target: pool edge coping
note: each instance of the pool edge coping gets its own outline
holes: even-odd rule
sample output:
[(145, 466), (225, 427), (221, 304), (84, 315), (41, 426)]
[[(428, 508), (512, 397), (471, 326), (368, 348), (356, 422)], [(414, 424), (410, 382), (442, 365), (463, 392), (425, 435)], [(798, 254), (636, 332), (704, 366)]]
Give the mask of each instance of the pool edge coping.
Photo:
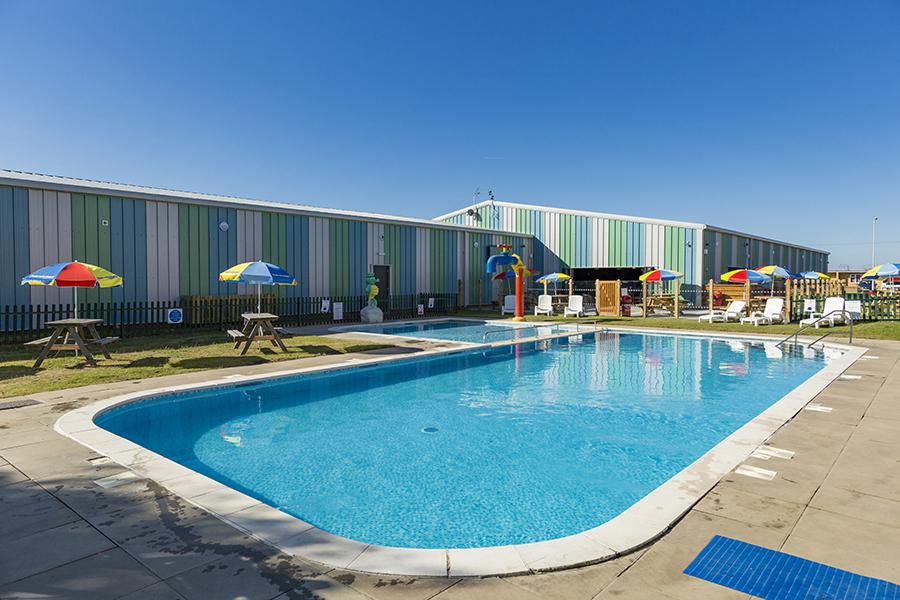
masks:
[[(420, 353), (370, 358), (362, 361), (297, 368), (256, 375), (228, 375), (197, 383), (161, 387), (100, 400), (61, 415), (53, 429), (163, 487), (237, 528), (289, 554), (336, 568), (389, 575), (456, 577), (478, 577), (550, 571), (607, 561), (653, 543), (679, 521), (701, 498), (865, 353), (869, 348), (828, 342), (822, 345), (844, 352), (787, 394), (611, 520), (586, 531), (556, 539), (525, 544), (459, 549), (425, 549), (390, 547), (369, 544), (331, 534), (95, 425), (94, 417), (110, 408), (151, 397), (300, 375), (339, 371), (424, 357), (434, 357), (535, 341), (535, 338), (487, 344), (457, 343), (457, 347), (424, 350)], [(683, 331), (637, 327), (599, 327), (581, 333), (617, 332), (776, 341), (770, 336), (755, 334)]]

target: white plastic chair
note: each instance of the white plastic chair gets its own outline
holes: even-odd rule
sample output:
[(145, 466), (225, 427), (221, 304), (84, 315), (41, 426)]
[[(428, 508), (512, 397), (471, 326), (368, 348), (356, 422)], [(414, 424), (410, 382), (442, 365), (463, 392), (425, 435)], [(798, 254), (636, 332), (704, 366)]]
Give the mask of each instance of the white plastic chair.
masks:
[(771, 297), (767, 299), (763, 311), (754, 311), (750, 316), (741, 318), (740, 321), (742, 324), (751, 323), (755, 326), (762, 324), (772, 324), (776, 322), (784, 322), (783, 310), (784, 306), (784, 298)]
[(809, 298), (803, 300), (803, 308), (802, 313), (804, 316), (804, 318), (809, 317), (813, 314), (817, 312), (817, 301), (814, 299), (807, 299)]
[(501, 308), (501, 315), (508, 314), (515, 314), (516, 304), (516, 295), (505, 295), (504, 298), (503, 304)]
[(822, 312), (812, 312), (808, 318), (801, 320), (800, 324), (805, 325), (814, 324), (815, 328), (822, 326), (834, 326), (838, 324), (846, 324), (847, 318), (843, 311), (845, 307), (845, 301), (843, 297), (826, 297)]
[(543, 294), (538, 296), (537, 304), (534, 308), (534, 315), (537, 316), (540, 314), (553, 315), (552, 296)]
[(568, 304), (564, 310), (564, 317), (573, 316), (579, 317), (583, 315), (583, 296), (579, 295), (569, 296)]
[(698, 317), (698, 322), (707, 321), (710, 323), (717, 322), (739, 321), (743, 315), (746, 304), (744, 300), (732, 300), (724, 310), (720, 309), (714, 309), (709, 313)]

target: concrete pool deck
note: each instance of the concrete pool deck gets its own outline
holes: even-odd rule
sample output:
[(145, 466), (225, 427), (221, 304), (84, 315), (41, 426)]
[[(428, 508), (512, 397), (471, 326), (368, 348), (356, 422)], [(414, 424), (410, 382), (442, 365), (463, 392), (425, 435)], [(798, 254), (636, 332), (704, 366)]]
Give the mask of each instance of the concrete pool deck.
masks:
[[(216, 519), (147, 480), (129, 479), (126, 470), (53, 431), (52, 426), (62, 413), (105, 397), (176, 382), (153, 380), (32, 396), (40, 405), (0, 411), (0, 598), (30, 597), (101, 598), (443, 598), (726, 598), (747, 596), (680, 574), (682, 570), (714, 534), (726, 535), (879, 578), (900, 582), (900, 569), (892, 558), (900, 549), (900, 417), (900, 342), (861, 341), (872, 350), (846, 372), (861, 378), (837, 379), (815, 398), (816, 403), (832, 410), (804, 410), (769, 439), (770, 446), (795, 452), (790, 459), (764, 455), (746, 460), (747, 472), (772, 479), (729, 473), (667, 534), (644, 550), (597, 565), (546, 574), (480, 579), (390, 577), (330, 569), (283, 554)], [(236, 369), (248, 373), (284, 370), (285, 363)], [(178, 376), (178, 384), (209, 379), (209, 372)], [(307, 366), (351, 358), (342, 356), (301, 360)], [(93, 483), (104, 479), (105, 488)]]

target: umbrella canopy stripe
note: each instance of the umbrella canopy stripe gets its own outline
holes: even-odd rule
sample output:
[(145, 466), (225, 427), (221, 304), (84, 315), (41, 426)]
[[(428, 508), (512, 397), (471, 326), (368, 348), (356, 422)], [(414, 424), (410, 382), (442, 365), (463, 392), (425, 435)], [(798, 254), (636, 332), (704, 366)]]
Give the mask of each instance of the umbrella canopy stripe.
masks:
[[(513, 270), (507, 270), (497, 274), (492, 278), (495, 280), (508, 280), (515, 279), (517, 273)], [(537, 274), (528, 269), (523, 269), (523, 276), (528, 277)]]
[(765, 265), (757, 268), (756, 271), (762, 273), (771, 277), (787, 279), (793, 279), (798, 276), (786, 268), (778, 265)]
[(866, 271), (862, 276), (863, 279), (877, 279), (891, 277), (900, 276), (900, 264), (896, 263), (887, 263), (878, 265)]
[(683, 277), (683, 274), (678, 272), (662, 269), (655, 269), (639, 276), (640, 281), (648, 281), (650, 282), (675, 280)]
[(815, 271), (806, 271), (800, 273), (799, 277), (803, 279), (814, 280), (827, 280), (831, 278), (823, 273)]
[(568, 281), (572, 277), (563, 273), (551, 273), (541, 277), (536, 280), (539, 283), (549, 283), (561, 281)]
[(219, 274), (219, 280), (253, 285), (283, 285), (294, 286), (298, 284), (296, 278), (279, 266), (261, 261), (242, 263), (231, 267)]
[(770, 276), (751, 269), (736, 269), (723, 274), (719, 277), (723, 281), (733, 283), (768, 283), (772, 280)]
[(97, 287), (104, 288), (117, 287), (123, 284), (122, 278), (99, 266), (75, 261), (76, 262), (66, 262), (45, 266), (22, 278), (21, 285), (35, 285), (65, 287)]

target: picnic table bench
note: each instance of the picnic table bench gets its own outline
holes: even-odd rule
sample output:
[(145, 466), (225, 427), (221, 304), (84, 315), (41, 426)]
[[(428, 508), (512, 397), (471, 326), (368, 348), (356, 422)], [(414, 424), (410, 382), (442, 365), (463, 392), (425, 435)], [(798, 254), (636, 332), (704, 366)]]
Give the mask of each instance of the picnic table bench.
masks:
[(25, 343), (25, 347), (40, 347), (41, 350), (33, 366), (34, 369), (38, 369), (51, 351), (81, 351), (87, 363), (92, 366), (96, 366), (96, 360), (91, 348), (98, 349), (107, 358), (111, 358), (106, 346), (114, 342), (118, 341), (119, 337), (100, 337), (96, 327), (104, 322), (100, 319), (82, 319), (74, 318), (46, 322), (45, 325), (54, 329), (51, 335)]
[(245, 322), (244, 327), (240, 330), (233, 329), (226, 331), (234, 342), (234, 349), (237, 349), (243, 342), (243, 347), (240, 354), (244, 356), (254, 341), (271, 341), (272, 345), (287, 353), (287, 350), (282, 340), (283, 328), (273, 326), (273, 321), (277, 320), (279, 316), (269, 313), (245, 313), (241, 315)]

